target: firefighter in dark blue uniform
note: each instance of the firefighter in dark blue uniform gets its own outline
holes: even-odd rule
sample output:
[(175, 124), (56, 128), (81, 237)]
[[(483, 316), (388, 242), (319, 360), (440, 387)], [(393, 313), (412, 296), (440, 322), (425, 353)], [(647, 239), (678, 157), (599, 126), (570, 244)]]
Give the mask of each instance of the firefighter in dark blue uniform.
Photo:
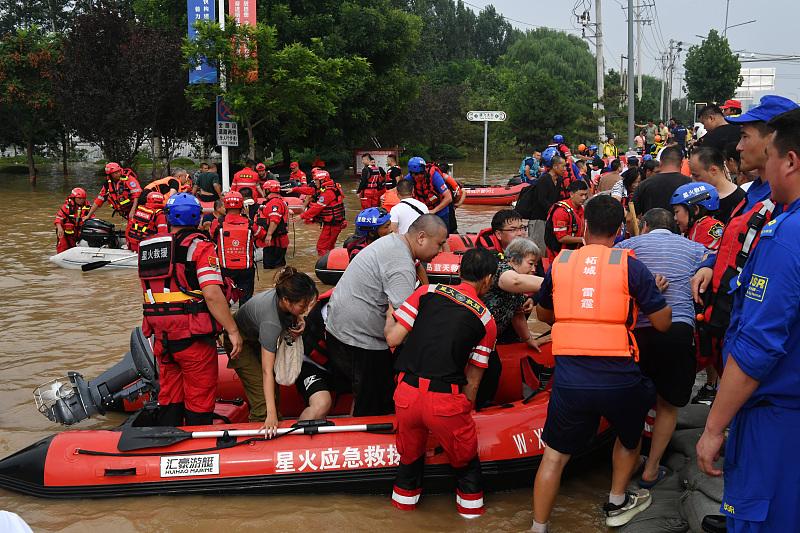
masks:
[(474, 518), (484, 513), (483, 497), (476, 427), (471, 414), (479, 384), (496, 339), (496, 327), (490, 312), (479, 298), (492, 286), (492, 279), (497, 267), (497, 257), (486, 249), (470, 249), (464, 254), (461, 266), (462, 283), (456, 286), (438, 285), (424, 285), (415, 291), (387, 321), (386, 334), (388, 346), (397, 346), (407, 337), (406, 343), (394, 366), (399, 372), (397, 388), (394, 395), (397, 424), (397, 447), (400, 454), (400, 461), (392, 495), (392, 505), (403, 510), (413, 510), (419, 501), (429, 432), (435, 437), (445, 451), (457, 477), (456, 507), (460, 515), (466, 518)]
[(697, 448), (700, 469), (711, 476), (723, 474), (714, 465), (724, 439), (724, 429), (731, 424), (725, 449), (723, 502), (720, 510), (727, 516), (727, 532), (796, 531), (800, 525), (800, 465), (795, 458), (800, 445), (800, 305), (800, 226), (800, 108), (773, 118), (768, 124), (776, 130), (767, 151), (766, 176), (772, 190), (772, 201), (788, 207), (762, 229), (759, 243), (735, 281), (733, 308), (723, 350), (725, 365), (721, 383)]

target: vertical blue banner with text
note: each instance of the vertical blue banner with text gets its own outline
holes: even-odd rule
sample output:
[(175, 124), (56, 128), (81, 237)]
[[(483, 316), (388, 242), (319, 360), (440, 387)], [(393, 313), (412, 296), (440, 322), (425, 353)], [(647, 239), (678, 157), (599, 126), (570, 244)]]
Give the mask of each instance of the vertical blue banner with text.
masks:
[[(197, 32), (194, 25), (197, 21), (216, 21), (214, 0), (187, 0), (188, 37), (193, 41), (196, 37)], [(210, 84), (217, 83), (218, 79), (217, 69), (210, 65), (204, 57), (199, 64), (195, 65), (190, 64), (189, 69), (189, 84), (195, 84), (208, 83)]]

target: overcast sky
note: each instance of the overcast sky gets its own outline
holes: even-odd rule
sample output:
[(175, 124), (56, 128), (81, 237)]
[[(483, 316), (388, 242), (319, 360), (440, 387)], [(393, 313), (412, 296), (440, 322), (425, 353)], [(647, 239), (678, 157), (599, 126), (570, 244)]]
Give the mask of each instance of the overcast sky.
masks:
[[(652, 25), (643, 25), (642, 72), (660, 78), (661, 70), (657, 59), (667, 47), (669, 39), (697, 45), (712, 27), (721, 31), (725, 24), (726, 0), (635, 0), (633, 4), (644, 3), (656, 4), (654, 8), (643, 9), (647, 18), (657, 19)], [(798, 0), (762, 0), (756, 3), (745, 0), (730, 0), (728, 26), (755, 19), (754, 23), (728, 29), (727, 35), (732, 49), (736, 51), (777, 54), (800, 54), (800, 42), (797, 38), (798, 30)], [(572, 11), (577, 2), (577, 13), (588, 9), (594, 22), (594, 0), (467, 0), (466, 3), (476, 10), (491, 4), (515, 26), (524, 30), (539, 25), (568, 30), (580, 37), (580, 30)], [(602, 0), (605, 68), (620, 70), (620, 54), (627, 54), (627, 31), (626, 16), (621, 7), (627, 5), (627, 0)], [(776, 67), (776, 93), (800, 102), (800, 61), (788, 62), (765, 62), (743, 63), (743, 67)], [(679, 87), (678, 77), (683, 75), (684, 50), (676, 64), (675, 98)]]

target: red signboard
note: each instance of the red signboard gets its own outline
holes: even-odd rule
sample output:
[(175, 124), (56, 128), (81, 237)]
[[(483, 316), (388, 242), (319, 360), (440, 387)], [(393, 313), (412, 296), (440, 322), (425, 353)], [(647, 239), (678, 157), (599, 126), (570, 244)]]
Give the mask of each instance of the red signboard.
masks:
[(246, 24), (254, 26), (256, 25), (256, 0), (229, 0), (229, 15), (235, 18), (236, 24)]

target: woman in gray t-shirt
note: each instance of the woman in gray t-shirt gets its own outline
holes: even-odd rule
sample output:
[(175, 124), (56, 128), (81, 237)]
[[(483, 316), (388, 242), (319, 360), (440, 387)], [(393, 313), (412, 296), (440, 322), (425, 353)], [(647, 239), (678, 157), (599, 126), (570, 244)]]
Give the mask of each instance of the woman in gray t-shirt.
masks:
[(268, 437), (274, 436), (277, 429), (278, 421), (274, 367), (279, 338), (284, 332), (295, 339), (301, 336), (305, 327), (303, 315), (312, 307), (318, 295), (316, 285), (309, 276), (290, 267), (286, 267), (276, 275), (275, 287), (253, 297), (233, 315), (243, 339), (242, 350), (237, 358), (231, 358), (227, 367), (234, 369), (242, 382), (250, 407), (250, 421), (263, 421)]

